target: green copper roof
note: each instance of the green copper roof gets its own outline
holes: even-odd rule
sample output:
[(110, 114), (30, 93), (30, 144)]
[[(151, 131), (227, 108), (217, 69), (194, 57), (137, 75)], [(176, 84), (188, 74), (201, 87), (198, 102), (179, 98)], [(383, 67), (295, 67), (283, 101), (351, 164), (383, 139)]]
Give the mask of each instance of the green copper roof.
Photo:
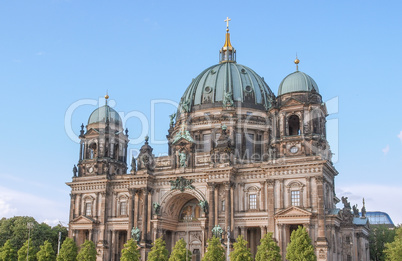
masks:
[(185, 111), (191, 111), (196, 106), (209, 105), (214, 107), (221, 106), (235, 106), (236, 102), (241, 102), (242, 106), (253, 105), (268, 110), (271, 106), (271, 102), (275, 97), (269, 87), (261, 77), (251, 69), (245, 66), (232, 62), (228, 62), (212, 66), (206, 69), (195, 78), (188, 87), (181, 99), (180, 104), (180, 108), (184, 108)]
[(308, 92), (313, 90), (313, 89), (318, 93), (319, 91), (318, 87), (315, 81), (308, 75), (302, 72), (298, 71), (297, 71), (290, 74), (284, 78), (280, 84), (278, 92), (278, 96), (288, 93), (297, 92)]
[(122, 120), (118, 113), (112, 108), (107, 105), (98, 108), (92, 112), (90, 116), (88, 121), (88, 125), (90, 124), (103, 122), (104, 123), (105, 123), (107, 118), (111, 124), (116, 124), (121, 127), (122, 125)]

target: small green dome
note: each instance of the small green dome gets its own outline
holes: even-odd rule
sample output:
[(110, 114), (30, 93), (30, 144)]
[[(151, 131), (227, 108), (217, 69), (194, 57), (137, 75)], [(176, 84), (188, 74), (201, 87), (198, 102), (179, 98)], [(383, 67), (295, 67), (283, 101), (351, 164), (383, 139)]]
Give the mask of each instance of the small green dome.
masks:
[(318, 93), (319, 91), (318, 87), (316, 83), (313, 78), (303, 72), (297, 71), (290, 74), (283, 79), (279, 86), (278, 95), (279, 96), (287, 93), (298, 92), (310, 92), (314, 90)]
[(267, 111), (272, 105), (272, 101), (276, 98), (273, 93), (262, 77), (261, 77), (251, 69), (245, 66), (232, 62), (225, 62), (210, 67), (201, 72), (189, 85), (181, 99), (179, 109), (185, 107), (187, 112), (199, 109), (214, 107), (222, 107), (225, 99), (230, 99), (233, 103), (233, 107), (241, 103), (241, 106), (246, 107), (259, 108)]
[(90, 116), (88, 122), (88, 126), (89, 124), (100, 123), (106, 123), (106, 119), (108, 119), (110, 124), (114, 124), (120, 127), (122, 127), (122, 120), (117, 111), (116, 111), (108, 105), (104, 105), (104, 106), (98, 108), (92, 112)]

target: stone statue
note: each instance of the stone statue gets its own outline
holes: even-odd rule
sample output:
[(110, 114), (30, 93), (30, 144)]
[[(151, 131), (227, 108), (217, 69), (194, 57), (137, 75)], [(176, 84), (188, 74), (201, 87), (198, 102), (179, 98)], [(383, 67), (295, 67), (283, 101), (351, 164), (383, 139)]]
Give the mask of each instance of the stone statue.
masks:
[(357, 209), (357, 204), (355, 205), (353, 205), (353, 212), (355, 217), (359, 217), (360, 216), (358, 208)]
[(175, 189), (182, 191), (180, 192), (184, 192), (185, 189), (190, 189), (192, 190), (196, 188), (191, 184), (195, 181), (193, 180), (188, 180), (182, 177), (180, 177), (175, 180), (173, 180), (169, 181), (171, 185), (171, 190), (177, 190)]
[(218, 226), (215, 226), (212, 230), (213, 235), (218, 238), (220, 239), (222, 238), (223, 230), (220, 226), (221, 225), (216, 225)]
[(181, 105), (180, 111), (183, 113), (183, 112), (186, 113), (190, 111), (189, 104), (190, 106), (190, 101), (186, 101), (188, 100), (184, 101)]
[(138, 227), (134, 228), (134, 226), (131, 231), (131, 236), (135, 241), (139, 242), (141, 239), (141, 231)]
[(153, 205), (154, 211), (155, 214), (158, 215), (160, 214), (160, 209), (161, 207), (159, 203), (155, 202), (151, 205)]
[(73, 176), (76, 177), (77, 177), (77, 174), (78, 170), (76, 166), (77, 165), (74, 165), (73, 170)]
[(207, 201), (205, 200), (203, 201), (199, 201), (199, 206), (201, 207), (205, 214), (208, 214), (208, 208), (209, 206)]
[(366, 216), (366, 214), (365, 201), (363, 197), (363, 206), (361, 210), (362, 216), (362, 218), (365, 218)]
[(351, 209), (350, 202), (346, 201), (348, 200), (348, 197), (343, 197), (343, 195), (341, 199), (343, 204), (344, 204), (344, 208)]
[(179, 153), (180, 167), (187, 167), (187, 157), (185, 151), (182, 151)]
[(169, 115), (170, 119), (170, 127), (173, 127), (174, 125), (174, 118), (176, 117), (176, 113), (172, 113), (174, 114)]
[(135, 156), (132, 156), (131, 165), (131, 173), (134, 173), (132, 174), (136, 173), (136, 161), (134, 157)]
[(225, 108), (229, 107), (233, 107), (233, 105), (232, 92), (225, 92), (223, 102), (223, 107)]

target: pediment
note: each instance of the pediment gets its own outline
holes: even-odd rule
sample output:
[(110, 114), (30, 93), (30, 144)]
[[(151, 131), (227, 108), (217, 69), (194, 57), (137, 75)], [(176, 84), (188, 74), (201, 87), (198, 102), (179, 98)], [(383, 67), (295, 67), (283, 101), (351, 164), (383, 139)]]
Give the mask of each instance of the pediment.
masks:
[(173, 141), (173, 144), (176, 145), (182, 145), (182, 146), (184, 145), (193, 143), (194, 142), (190, 141), (187, 139), (183, 137), (181, 137), (178, 139)]
[(299, 105), (303, 105), (303, 103), (293, 98), (289, 98), (291, 99), (286, 100), (283, 105), (284, 106), (292, 106)]
[(99, 133), (99, 131), (93, 128), (92, 128), (88, 130), (85, 135), (98, 135)]
[(82, 215), (72, 220), (72, 223), (77, 224), (94, 224), (95, 222), (95, 220), (89, 217), (86, 216), (82, 216)]
[(312, 216), (312, 213), (306, 210), (305, 210), (298, 207), (292, 206), (279, 212), (275, 214), (276, 218), (285, 217), (308, 217)]

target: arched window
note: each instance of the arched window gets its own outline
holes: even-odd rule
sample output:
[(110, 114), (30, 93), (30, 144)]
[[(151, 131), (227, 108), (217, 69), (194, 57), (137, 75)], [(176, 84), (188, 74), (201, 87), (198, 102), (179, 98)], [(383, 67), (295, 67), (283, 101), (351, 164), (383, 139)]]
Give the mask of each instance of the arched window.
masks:
[(117, 161), (119, 158), (119, 144), (115, 144), (114, 151), (114, 157)]
[(88, 158), (91, 159), (92, 159), (96, 158), (97, 152), (97, 145), (96, 143), (92, 143), (89, 147), (89, 151)]
[(300, 124), (299, 117), (295, 115), (291, 115), (288, 120), (289, 134), (290, 136), (295, 135), (300, 135)]

